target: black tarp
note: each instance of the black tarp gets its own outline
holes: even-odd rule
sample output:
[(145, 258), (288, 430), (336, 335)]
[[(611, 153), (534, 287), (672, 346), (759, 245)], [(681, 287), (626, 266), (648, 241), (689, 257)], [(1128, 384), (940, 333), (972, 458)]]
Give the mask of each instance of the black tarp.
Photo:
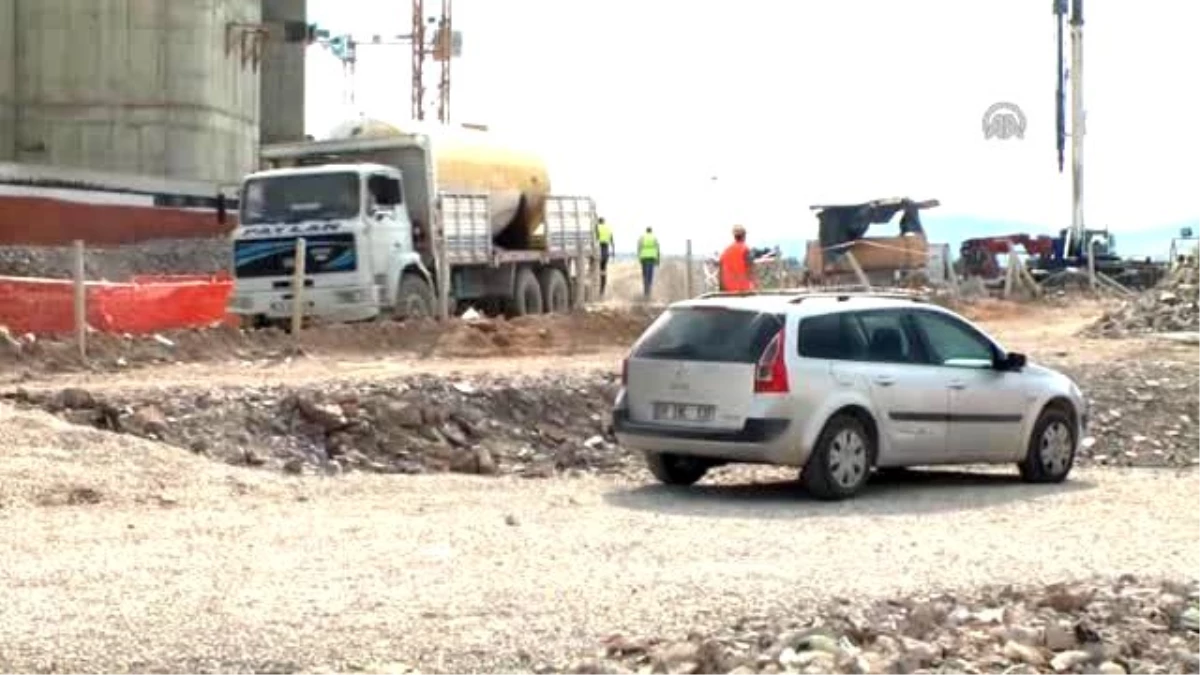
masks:
[(897, 199), (876, 200), (862, 204), (846, 205), (813, 206), (819, 221), (819, 242), (829, 258), (837, 258), (847, 248), (840, 245), (862, 238), (871, 225), (889, 223), (897, 213), (902, 213), (899, 224), (901, 235), (911, 233), (924, 234), (919, 214), (921, 209), (939, 205), (936, 200), (917, 202), (907, 198)]

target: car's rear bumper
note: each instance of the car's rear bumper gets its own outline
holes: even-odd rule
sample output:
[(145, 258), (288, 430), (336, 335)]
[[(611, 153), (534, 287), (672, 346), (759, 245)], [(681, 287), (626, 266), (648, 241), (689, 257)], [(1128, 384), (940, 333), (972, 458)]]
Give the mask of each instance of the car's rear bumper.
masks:
[(725, 429), (715, 430), (662, 425), (631, 420), (627, 409), (618, 408), (613, 411), (613, 429), (620, 444), (627, 449), (645, 452), (669, 452), (736, 462), (801, 465), (807, 456), (790, 438), (791, 420), (784, 418), (750, 418), (741, 429), (729, 430)]

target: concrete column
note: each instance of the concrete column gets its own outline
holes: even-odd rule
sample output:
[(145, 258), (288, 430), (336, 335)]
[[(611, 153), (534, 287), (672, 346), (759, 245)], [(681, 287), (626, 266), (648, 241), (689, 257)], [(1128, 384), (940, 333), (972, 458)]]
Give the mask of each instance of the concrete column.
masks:
[(15, 160), (17, 95), (17, 76), (16, 4), (17, 0), (0, 0), (0, 162)]
[(263, 0), (262, 20), (271, 26), (271, 37), (265, 49), (261, 80), (260, 143), (265, 144), (302, 140), (305, 134), (305, 43), (285, 43), (282, 25), (285, 21), (307, 22), (306, 0)]

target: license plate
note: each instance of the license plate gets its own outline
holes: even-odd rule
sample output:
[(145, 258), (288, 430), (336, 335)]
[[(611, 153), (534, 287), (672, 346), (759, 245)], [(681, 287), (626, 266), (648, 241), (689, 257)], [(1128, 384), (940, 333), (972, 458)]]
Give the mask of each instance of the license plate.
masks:
[(709, 422), (715, 417), (715, 406), (711, 405), (687, 404), (664, 402), (654, 402), (654, 420), (662, 421)]

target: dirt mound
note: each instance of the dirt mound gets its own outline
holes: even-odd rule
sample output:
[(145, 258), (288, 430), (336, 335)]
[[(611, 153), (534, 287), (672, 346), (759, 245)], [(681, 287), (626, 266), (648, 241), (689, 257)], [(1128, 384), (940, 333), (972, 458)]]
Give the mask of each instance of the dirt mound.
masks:
[(1123, 302), (1116, 308), (1104, 314), (1083, 332), (1084, 336), (1116, 338), (1140, 334), (1189, 331), (1200, 331), (1200, 307), (1198, 293), (1199, 272), (1193, 266), (1180, 266), (1156, 287)]
[(131, 436), (121, 436), (73, 424), (38, 410), (20, 410), (0, 402), (0, 443), (5, 449), (0, 455), (0, 509), (24, 506), (81, 506), (100, 504), (167, 506), (226, 500), (246, 493), (287, 489), (279, 477), (217, 465), (160, 443)]
[(381, 473), (451, 472), (548, 476), (562, 471), (583, 470), (605, 473), (625, 471), (631, 464), (631, 455), (614, 447), (610, 426), (610, 407), (617, 388), (615, 373), (588, 377), (574, 376), (509, 379), (478, 378), (451, 381), (429, 376), (369, 384), (347, 383), (317, 387), (250, 387), (133, 392), (101, 397), (77, 388), (51, 393), (18, 392), (9, 396), (16, 404), (41, 408), (77, 424), (154, 439), (232, 464), (278, 468), (290, 473), (357, 470)]
[[(639, 457), (617, 445), (610, 429), (611, 407), (619, 385), (615, 371), (584, 371), (565, 374), (510, 377), (483, 375), (442, 377), (422, 375), (384, 380), (325, 382), (309, 385), (266, 385), (129, 390), (101, 394), (79, 389), (10, 392), (4, 396), (21, 406), (44, 409), (76, 424), (148, 438), (235, 465), (265, 466), (293, 473), (359, 471), (390, 473), (460, 472), (538, 477), (575, 471), (645, 477)], [(1063, 367), (1079, 382), (1090, 402), (1091, 430), (1077, 458), (1077, 465), (1181, 467), (1197, 464), (1197, 367), (1165, 362), (1088, 364)]]
[[(140, 365), (182, 362), (241, 361), (299, 356), (309, 353), (336, 354), (404, 355), (421, 358), (485, 358), (584, 353), (628, 346), (658, 314), (654, 308), (633, 307), (620, 309), (591, 309), (576, 314), (531, 316), (514, 319), (452, 320), (444, 324), (432, 321), (363, 323), (318, 326), (304, 330), (298, 339), (279, 329), (250, 330), (222, 327), (200, 330), (168, 332), (145, 337), (93, 334), (88, 338), (89, 369), (105, 371)], [(81, 370), (75, 343), (68, 339), (39, 339), (0, 332), (0, 365), (38, 371)]]

